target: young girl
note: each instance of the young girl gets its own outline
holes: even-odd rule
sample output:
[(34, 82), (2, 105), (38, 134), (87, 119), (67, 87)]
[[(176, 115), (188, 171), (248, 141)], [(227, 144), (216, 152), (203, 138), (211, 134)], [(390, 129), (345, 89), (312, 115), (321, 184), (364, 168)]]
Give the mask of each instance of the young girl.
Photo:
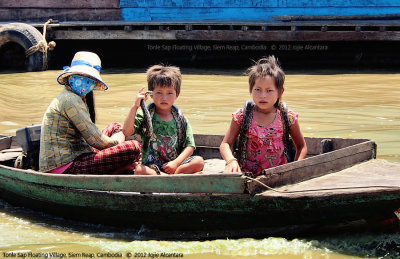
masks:
[[(220, 146), (220, 151), (223, 158), (226, 161), (225, 172), (239, 172), (241, 171), (250, 172), (255, 176), (260, 175), (264, 169), (288, 163), (284, 153), (285, 148), (284, 141), (284, 119), (281, 114), (286, 114), (282, 109), (281, 97), (284, 91), (284, 86), (285, 75), (274, 56), (269, 56), (258, 61), (246, 71), (249, 77), (249, 89), (254, 105), (245, 105), (249, 108), (247, 114), (244, 109), (239, 109), (232, 115), (233, 119), (229, 128)], [(290, 136), (292, 137), (296, 151), (295, 160), (306, 158), (307, 150), (305, 141), (300, 129), (297, 113), (288, 110), (287, 115), (290, 127)], [(232, 147), (240, 134), (239, 134), (243, 126), (247, 127), (239, 139), (239, 154), (233, 155)]]

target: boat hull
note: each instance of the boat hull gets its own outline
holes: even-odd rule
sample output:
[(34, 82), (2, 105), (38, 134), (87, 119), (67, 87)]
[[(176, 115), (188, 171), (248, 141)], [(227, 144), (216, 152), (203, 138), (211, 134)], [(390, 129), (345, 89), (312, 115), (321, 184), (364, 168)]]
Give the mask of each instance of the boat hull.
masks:
[[(373, 159), (376, 153), (376, 142), (360, 139), (332, 139), (306, 138), (308, 149), (308, 158), (267, 170), (263, 176), (253, 179), (239, 173), (223, 173), (224, 163), (213, 171), (202, 174), (169, 176), (105, 175), (71, 175), (43, 173), (31, 170), (16, 169), (8, 165), (12, 156), (13, 139), (4, 138), (0, 143), (6, 151), (2, 151), (0, 170), (0, 197), (13, 204), (67, 218), (91, 223), (150, 230), (157, 237), (193, 238), (263, 236), (279, 233), (290, 233), (297, 229), (348, 222), (386, 216), (394, 216), (393, 212), (400, 208), (400, 165)], [(207, 160), (219, 158), (218, 146), (223, 136), (196, 135), (197, 152)], [(325, 149), (328, 140), (330, 148)]]
[[(391, 214), (400, 206), (400, 188), (384, 189), (369, 191), (361, 190), (357, 192), (331, 192), (328, 196), (326, 192), (316, 193), (305, 193), (293, 195), (285, 194), (279, 194), (269, 191), (253, 196), (246, 194), (152, 193), (99, 191), (62, 187), (58, 187), (35, 183), (27, 183), (14, 178), (1, 176), (0, 191), (1, 197), (14, 204), (49, 213), (66, 218), (109, 225), (136, 228), (146, 227), (152, 229), (164, 230), (205, 231), (237, 231), (245, 229), (252, 229), (253, 233), (265, 233), (266, 229), (286, 228), (298, 225), (323, 225), (374, 217)], [(0, 171), (9, 170), (14, 169), (2, 167)]]

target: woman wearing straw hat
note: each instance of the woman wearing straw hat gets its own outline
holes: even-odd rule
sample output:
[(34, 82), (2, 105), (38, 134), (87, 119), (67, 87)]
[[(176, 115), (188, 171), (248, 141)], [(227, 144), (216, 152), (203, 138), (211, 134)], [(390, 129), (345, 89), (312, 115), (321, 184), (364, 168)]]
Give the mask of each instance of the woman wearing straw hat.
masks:
[(96, 53), (82, 51), (75, 54), (70, 67), (64, 67), (64, 71), (58, 76), (57, 82), (65, 87), (58, 96), (52, 101), (44, 115), (41, 128), (39, 167), (41, 172), (80, 174), (112, 174), (129, 171), (133, 171), (140, 157), (140, 144), (135, 140), (125, 141), (120, 131), (121, 125), (117, 123), (112, 123), (101, 132), (95, 124), (95, 113), (92, 90), (108, 90), (107, 86), (100, 77), (101, 62)]

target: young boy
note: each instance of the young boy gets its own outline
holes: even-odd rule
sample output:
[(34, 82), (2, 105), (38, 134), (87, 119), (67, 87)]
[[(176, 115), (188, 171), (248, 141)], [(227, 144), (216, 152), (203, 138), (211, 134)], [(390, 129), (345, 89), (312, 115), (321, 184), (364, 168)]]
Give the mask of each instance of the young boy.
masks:
[(152, 92), (151, 96), (154, 102), (148, 106), (148, 112), (140, 113), (136, 113), (141, 104), (141, 100), (147, 100), (147, 95), (144, 91), (145, 86), (140, 89), (126, 119), (122, 130), (125, 136), (129, 136), (137, 132), (142, 137), (142, 164), (136, 167), (135, 174), (148, 174), (152, 175), (164, 173), (169, 174), (180, 174), (184, 173), (188, 174), (201, 171), (204, 165), (204, 160), (198, 156), (190, 156), (194, 153), (195, 145), (192, 130), (189, 121), (184, 117), (179, 109), (174, 104), (180, 93), (181, 79), (181, 75), (179, 67), (157, 65), (150, 67), (147, 71), (148, 90)]

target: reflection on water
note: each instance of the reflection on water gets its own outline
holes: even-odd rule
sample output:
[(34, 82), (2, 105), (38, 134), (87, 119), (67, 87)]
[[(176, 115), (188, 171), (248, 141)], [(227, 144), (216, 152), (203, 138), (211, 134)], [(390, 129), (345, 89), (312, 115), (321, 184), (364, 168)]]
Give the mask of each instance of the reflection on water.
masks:
[[(271, 237), (259, 240), (251, 239), (196, 241), (158, 241), (144, 240), (137, 230), (118, 230), (98, 226), (79, 224), (13, 207), (1, 201), (0, 208), (0, 258), (4, 257), (3, 251), (12, 251), (57, 252), (61, 253), (76, 252), (96, 253), (101, 252), (123, 252), (125, 257), (127, 252), (152, 253), (182, 253), (185, 258), (221, 258), (235, 256), (239, 258), (349, 258), (379, 256), (398, 257), (400, 252), (400, 244), (396, 234), (351, 234), (346, 232), (338, 235), (291, 239), (280, 237)], [(300, 114), (300, 125), (305, 136), (317, 137), (372, 138), (378, 143), (378, 157), (394, 162), (400, 162), (399, 152), (400, 140), (399, 89), (400, 74), (377, 73), (361, 74), (337, 73), (301, 74), (288, 72), (285, 86), (286, 88), (283, 98), (291, 108)], [(241, 76), (241, 71), (219, 71), (215, 73), (182, 69), (183, 73), (182, 91), (177, 103), (191, 123), (195, 133), (225, 134), (231, 119), (231, 113), (243, 105), (249, 96), (246, 76)], [(14, 135), (16, 129), (27, 125), (40, 123), (43, 113), (52, 99), (62, 89), (56, 82), (56, 78), (60, 71), (44, 71), (46, 72), (0, 74), (1, 95), (0, 100), (0, 134)], [(123, 122), (139, 88), (145, 84), (145, 75), (143, 71), (111, 70), (105, 71), (103, 78), (110, 88), (108, 92), (96, 92), (97, 121), (100, 128), (112, 121)]]
[(276, 237), (267, 237), (263, 239), (246, 238), (233, 240), (223, 239), (204, 241), (158, 241), (145, 239), (138, 230), (130, 229), (121, 229), (97, 225), (93, 225), (66, 220), (35, 212), (25, 209), (11, 206), (0, 200), (0, 258), (5, 258), (4, 253), (51, 253), (66, 254), (64, 257), (75, 258), (74, 254), (95, 254), (94, 258), (100, 258), (99, 254), (109, 253), (114, 254), (120, 253), (124, 258), (129, 254), (146, 255), (145, 258), (162, 258), (162, 254), (169, 254), (182, 255), (186, 258), (241, 258), (291, 258), (295, 259), (306, 258), (325, 258), (336, 259), (385, 256), (385, 258), (398, 258), (400, 254), (400, 242), (397, 234), (352, 233), (344, 231), (339, 234), (324, 234), (307, 237), (290, 238)]

